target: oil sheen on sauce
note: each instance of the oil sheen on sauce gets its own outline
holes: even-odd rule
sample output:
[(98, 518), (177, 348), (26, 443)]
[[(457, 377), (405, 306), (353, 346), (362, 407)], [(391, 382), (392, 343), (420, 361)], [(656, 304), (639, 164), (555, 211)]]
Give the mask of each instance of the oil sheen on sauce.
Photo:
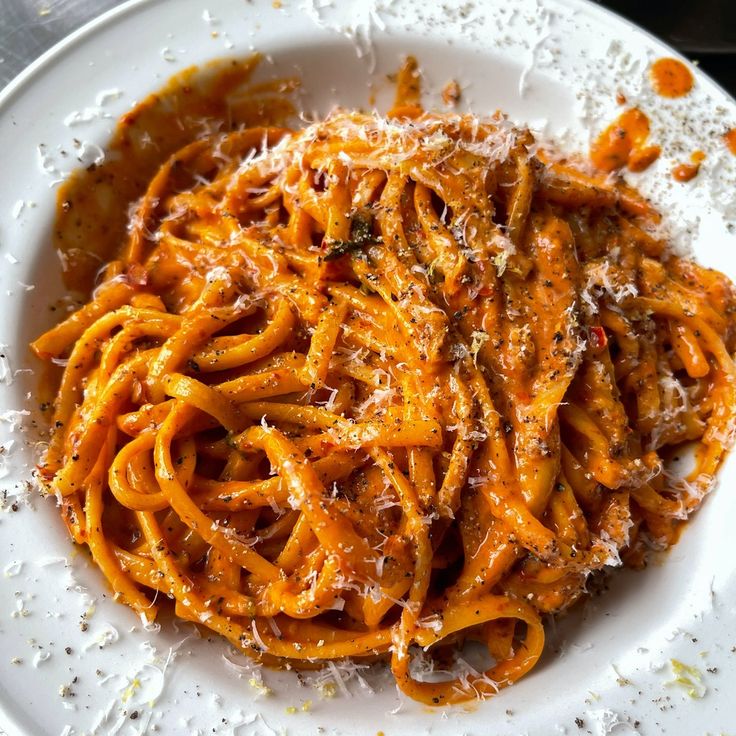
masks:
[(661, 96), (669, 98), (676, 98), (684, 96), (692, 89), (694, 82), (693, 74), (684, 63), (674, 58), (661, 58), (654, 62), (650, 69), (650, 79), (655, 92)]
[(128, 208), (143, 194), (150, 179), (165, 160), (184, 145), (198, 138), (242, 127), (281, 125), (296, 112), (288, 95), (299, 85), (296, 79), (283, 79), (257, 83), (250, 81), (261, 57), (255, 55), (243, 60), (218, 60), (200, 68), (192, 67), (172, 77), (162, 89), (150, 95), (120, 119), (108, 145), (104, 162), (73, 173), (59, 189), (53, 241), (61, 257), (64, 283), (72, 291), (89, 294), (100, 267), (114, 258), (126, 241)]
[(660, 156), (660, 146), (646, 144), (651, 130), (648, 117), (638, 108), (630, 108), (625, 111), (601, 133), (591, 146), (590, 157), (593, 164), (602, 171), (611, 172), (626, 166), (632, 171), (637, 172), (643, 171)]
[(691, 163), (687, 164), (680, 164), (673, 168), (672, 173), (673, 178), (679, 182), (687, 182), (693, 179), (698, 173), (701, 165), (706, 157), (704, 152), (697, 150), (691, 156)]

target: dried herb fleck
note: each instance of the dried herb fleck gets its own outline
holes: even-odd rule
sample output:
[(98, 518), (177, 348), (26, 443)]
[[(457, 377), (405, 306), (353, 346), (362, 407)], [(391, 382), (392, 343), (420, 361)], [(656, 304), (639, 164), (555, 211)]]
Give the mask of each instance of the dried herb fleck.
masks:
[(373, 235), (373, 227), (374, 217), (369, 208), (363, 208), (358, 210), (351, 216), (350, 239), (345, 241), (339, 240), (330, 241), (326, 243), (327, 249), (322, 258), (325, 262), (335, 260), (349, 253), (362, 248), (367, 245), (373, 245), (381, 243), (381, 238)]

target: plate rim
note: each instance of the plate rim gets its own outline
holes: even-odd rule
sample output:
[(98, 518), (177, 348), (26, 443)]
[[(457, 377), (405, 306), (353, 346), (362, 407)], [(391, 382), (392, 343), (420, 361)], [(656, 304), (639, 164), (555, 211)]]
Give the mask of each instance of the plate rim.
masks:
[[(45, 69), (48, 64), (66, 51), (77, 42), (98, 29), (131, 12), (135, 12), (151, 6), (169, 3), (173, 4), (176, 0), (124, 0), (119, 4), (88, 20), (55, 43), (32, 61), (6, 84), (0, 91), (0, 115), (5, 114), (5, 109), (15, 95), (22, 92), (24, 86)], [(732, 94), (720, 82), (715, 79), (694, 60), (688, 57), (665, 40), (622, 14), (593, 0), (539, 0), (567, 6), (572, 10), (576, 7), (584, 7), (586, 11), (628, 26), (628, 30), (640, 33), (652, 44), (665, 47), (676, 58), (695, 68), (697, 77), (703, 78), (720, 93), (736, 105), (736, 91)], [(498, 2), (498, 0), (475, 0), (483, 6)], [(297, 12), (303, 10), (301, 5), (296, 7)]]
[[(173, 5), (176, 0), (126, 0), (120, 4), (101, 13), (65, 36), (40, 55), (14, 77), (0, 92), (0, 118), (7, 114), (17, 96), (28, 91), (37, 79), (45, 73), (51, 64), (73, 50), (78, 44), (101, 29), (113, 24), (123, 17), (147, 10), (156, 6)], [(653, 48), (664, 48), (673, 57), (686, 62), (693, 71), (697, 80), (708, 84), (719, 94), (736, 106), (736, 95), (729, 92), (698, 65), (668, 43), (612, 9), (600, 5), (592, 0), (540, 0), (542, 8), (548, 1), (551, 6), (564, 5), (572, 14), (577, 8), (598, 17), (603, 23), (608, 18), (627, 32), (640, 34)], [(0, 735), (3, 728), (8, 736), (29, 736), (20, 721), (6, 707), (6, 691), (0, 681), (0, 715), (4, 721), (0, 725)], [(498, 4), (498, 0), (476, 0), (484, 13), (489, 5)], [(289, 8), (295, 15), (303, 12), (301, 4)], [(187, 65), (177, 64), (170, 73), (175, 74)], [(254, 12), (255, 8), (246, 6), (240, 9), (246, 12)], [(409, 35), (424, 35), (413, 30)], [(736, 447), (730, 453), (736, 455)]]

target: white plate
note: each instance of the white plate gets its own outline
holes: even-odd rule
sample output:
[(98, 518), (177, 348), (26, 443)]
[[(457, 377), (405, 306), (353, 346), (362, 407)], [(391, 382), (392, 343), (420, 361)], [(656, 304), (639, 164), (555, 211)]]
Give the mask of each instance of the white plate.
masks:
[[(414, 53), (422, 64), (427, 88), (435, 93), (452, 78), (464, 85), (463, 102), (479, 114), (501, 108), (571, 148), (587, 148), (591, 132), (613, 119), (617, 89), (652, 116), (652, 139), (664, 146), (663, 158), (636, 182), (668, 213), (680, 243), (690, 241), (699, 258), (736, 278), (736, 244), (726, 225), (734, 216), (736, 163), (718, 137), (736, 122), (736, 105), (724, 92), (699, 73), (693, 94), (679, 100), (654, 99), (645, 74), (650, 60), (674, 52), (634, 27), (593, 5), (573, 0), (469, 2), (457, 8), (423, 0), (378, 4), (341, 2), (337, 11), (323, 2), (215, 0), (132, 2), (85, 27), (36, 62), (0, 96), (0, 140), (4, 144), (0, 189), (0, 341), (10, 369), (0, 357), (0, 407), (32, 412), (22, 419), (27, 429), (33, 419), (36, 378), (26, 344), (54, 320), (47, 305), (62, 292), (49, 234), (54, 215), (55, 181), (78, 162), (59, 154), (59, 146), (74, 152), (73, 138), (104, 146), (117, 117), (183, 66), (256, 48), (271, 55), (262, 75), (302, 74), (305, 108), (324, 112), (333, 104), (367, 106), (369, 80), (375, 80), (383, 110), (392, 90), (384, 75), (397, 68), (401, 54)], [(252, 733), (405, 734), (442, 733), (547, 734), (717, 734), (736, 723), (736, 708), (729, 693), (736, 685), (734, 614), (736, 610), (732, 521), (736, 516), (736, 462), (724, 466), (720, 485), (667, 556), (644, 572), (616, 574), (608, 591), (551, 627), (545, 657), (529, 676), (488, 702), (465, 709), (430, 710), (398, 698), (392, 686), (368, 696), (356, 677), (345, 684), (352, 695), (325, 699), (312, 686), (300, 687), (293, 673), (262, 672), (274, 694), (264, 696), (222, 661), (223, 643), (194, 638), (191, 627), (164, 623), (161, 633), (146, 632), (132, 612), (112, 602), (100, 575), (70, 546), (52, 501), (31, 500), (22, 491), (33, 464), (34, 430), (12, 432), (13, 413), (0, 416), (8, 474), (0, 482), (9, 493), (0, 522), (0, 722), (12, 734)], [(666, 172), (697, 147), (709, 154), (700, 175), (690, 185), (675, 184)], [(671, 658), (698, 668), (705, 697), (694, 699), (672, 678)], [(119, 89), (121, 96), (108, 96), (91, 121), (71, 128), (63, 122), (72, 111), (95, 107), (99, 91)], [(79, 629), (80, 616), (95, 603), (86, 633)], [(342, 33), (351, 17), (357, 33)], [(88, 144), (83, 155), (94, 156), (96, 148)], [(59, 695), (66, 684), (74, 695)]]

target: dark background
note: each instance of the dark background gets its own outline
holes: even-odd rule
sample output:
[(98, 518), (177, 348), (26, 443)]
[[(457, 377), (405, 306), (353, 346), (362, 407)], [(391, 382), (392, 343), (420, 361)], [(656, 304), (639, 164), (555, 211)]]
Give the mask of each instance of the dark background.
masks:
[[(736, 96), (736, 0), (594, 0), (635, 22), (678, 49), (724, 86), (732, 95)], [(106, 10), (119, 4), (122, 0), (0, 0), (0, 89), (31, 61), (65, 35)]]

